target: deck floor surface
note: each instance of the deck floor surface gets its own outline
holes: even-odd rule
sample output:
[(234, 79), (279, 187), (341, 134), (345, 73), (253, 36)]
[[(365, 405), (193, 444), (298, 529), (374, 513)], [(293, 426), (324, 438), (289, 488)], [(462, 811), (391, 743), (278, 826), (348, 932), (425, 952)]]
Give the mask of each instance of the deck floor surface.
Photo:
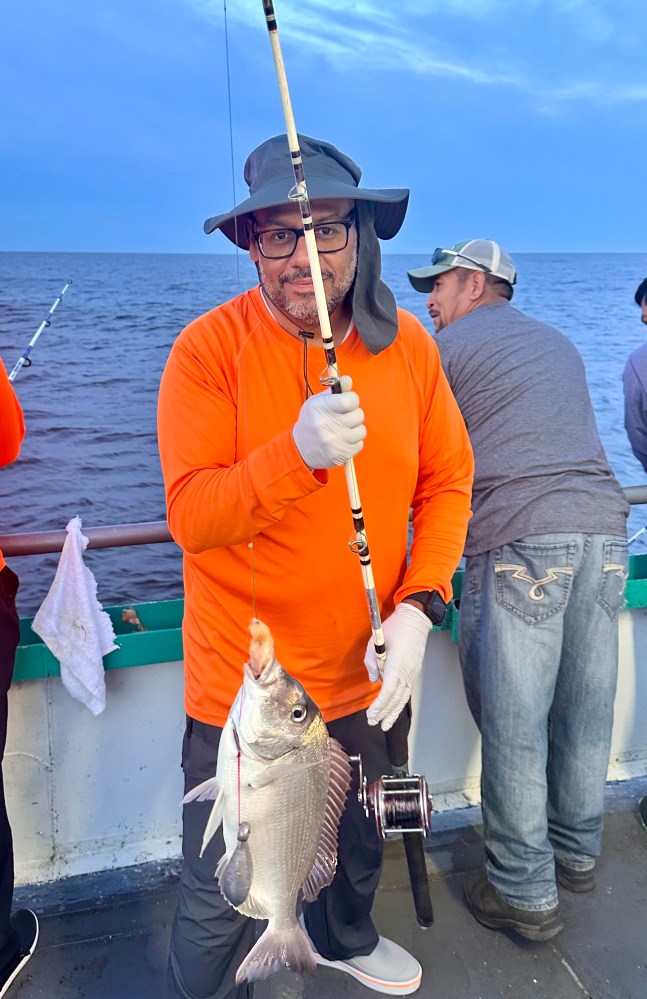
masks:
[[(379, 930), (413, 952), (423, 965), (423, 982), (416, 995), (421, 999), (647, 999), (647, 835), (638, 818), (637, 802), (647, 791), (647, 777), (608, 786), (603, 856), (599, 862), (595, 892), (581, 895), (560, 891), (565, 930), (546, 944), (525, 943), (508, 933), (481, 928), (464, 906), (461, 887), (465, 875), (480, 868), (482, 860), (480, 811), (474, 808), (438, 815), (426, 851), (436, 921), (430, 929), (421, 929), (416, 923), (401, 842), (388, 842), (384, 870), (374, 912)], [(176, 895), (178, 863), (166, 865), (155, 864), (66, 879), (53, 884), (21, 886), (15, 891), (15, 906), (30, 906), (39, 916), (42, 931), (36, 952), (9, 992), (12, 999), (163, 999), (167, 948)], [(340, 972), (319, 968), (315, 976), (300, 976), (286, 971), (256, 986), (253, 999), (366, 999), (375, 994)]]

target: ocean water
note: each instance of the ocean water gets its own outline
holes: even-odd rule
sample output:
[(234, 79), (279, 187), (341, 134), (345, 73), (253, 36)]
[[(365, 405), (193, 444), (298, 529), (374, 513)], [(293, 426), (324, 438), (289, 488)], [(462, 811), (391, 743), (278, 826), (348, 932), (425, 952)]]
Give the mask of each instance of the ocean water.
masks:
[[(0, 534), (62, 528), (78, 513), (85, 528), (165, 519), (164, 493), (156, 443), (156, 401), (160, 376), (173, 340), (191, 319), (255, 284), (255, 271), (246, 255), (0, 253), (0, 355), (10, 371), (68, 279), (73, 281), (32, 352), (33, 366), (21, 370), (14, 383), (25, 413), (28, 432), (18, 461), (0, 471)], [(622, 370), (628, 353), (645, 340), (633, 294), (647, 270), (647, 254), (517, 254), (519, 281), (513, 304), (560, 328), (576, 344), (583, 358), (601, 437), (609, 460), (622, 485), (642, 484), (647, 477), (631, 452), (623, 428)], [(98, 595), (103, 605), (173, 598), (182, 595), (181, 555), (174, 543), (88, 551), (85, 557), (98, 582)], [(9, 562), (21, 578), (19, 609), (22, 616), (34, 613), (51, 585), (59, 555), (13, 558)], [(431, 329), (424, 296), (413, 292), (405, 271), (428, 263), (427, 256), (383, 254), (383, 273), (400, 303)], [(629, 524), (630, 534), (647, 522), (647, 506), (633, 508)], [(647, 550), (644, 534), (631, 548), (635, 552)]]

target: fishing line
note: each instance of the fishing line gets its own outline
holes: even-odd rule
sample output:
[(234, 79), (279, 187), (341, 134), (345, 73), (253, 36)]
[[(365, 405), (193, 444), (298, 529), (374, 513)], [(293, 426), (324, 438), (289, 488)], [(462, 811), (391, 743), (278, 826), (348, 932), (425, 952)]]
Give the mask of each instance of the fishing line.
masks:
[(298, 335), (303, 341), (303, 374), (305, 386), (305, 400), (314, 393), (309, 383), (308, 376), (308, 339), (314, 339), (314, 333), (310, 331), (300, 330)]
[[(225, 47), (225, 58), (227, 89), (228, 123), (230, 152), (230, 164), (233, 204), (236, 205), (237, 199), (235, 173), (235, 163), (233, 129), (232, 94), (229, 49), (229, 37), (227, 11), (227, 1), (223, 0), (223, 8)], [(255, 567), (254, 556), (254, 540), (251, 533), (248, 540), (248, 548), (250, 555), (252, 618), (257, 618)], [(239, 295), (241, 292), (240, 258), (238, 242), (238, 217), (234, 215), (234, 235), (236, 278), (236, 285)], [(252, 497), (252, 489), (248, 474), (248, 495)], [(249, 440), (247, 422), (245, 428), (245, 436), (247, 445)], [(249, 454), (249, 446), (246, 453)]]
[[(227, 90), (228, 118), (229, 130), (230, 158), (233, 204), (236, 205), (235, 163), (233, 133), (233, 123), (230, 70), (228, 25), (226, 0), (223, 0), (224, 27), (225, 41), (225, 55)], [(236, 280), (238, 289), (240, 293), (240, 277), (238, 235), (238, 218), (234, 217), (235, 252), (236, 270)]]

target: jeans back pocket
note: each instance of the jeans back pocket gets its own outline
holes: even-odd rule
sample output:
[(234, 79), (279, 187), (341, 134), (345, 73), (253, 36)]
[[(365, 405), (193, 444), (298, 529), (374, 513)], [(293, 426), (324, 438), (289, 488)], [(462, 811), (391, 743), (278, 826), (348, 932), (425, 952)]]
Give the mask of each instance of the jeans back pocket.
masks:
[(495, 552), (494, 568), (497, 603), (530, 625), (534, 625), (562, 611), (566, 605), (573, 577), (576, 546), (575, 542), (545, 543), (518, 542), (502, 545)]
[(597, 599), (612, 621), (615, 620), (618, 611), (623, 606), (626, 583), (628, 576), (628, 545), (626, 541), (620, 539), (604, 541), (603, 554), (602, 577), (599, 585)]

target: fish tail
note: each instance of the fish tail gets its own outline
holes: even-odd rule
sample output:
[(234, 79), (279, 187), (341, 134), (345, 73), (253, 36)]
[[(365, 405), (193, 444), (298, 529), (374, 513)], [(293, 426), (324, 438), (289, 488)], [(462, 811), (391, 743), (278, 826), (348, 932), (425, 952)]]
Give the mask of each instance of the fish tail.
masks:
[(278, 929), (270, 922), (267, 928), (240, 966), (236, 974), (236, 983), (266, 979), (284, 967), (296, 972), (313, 974), (316, 969), (316, 963), (310, 943), (303, 929), (296, 920), (286, 928)]

